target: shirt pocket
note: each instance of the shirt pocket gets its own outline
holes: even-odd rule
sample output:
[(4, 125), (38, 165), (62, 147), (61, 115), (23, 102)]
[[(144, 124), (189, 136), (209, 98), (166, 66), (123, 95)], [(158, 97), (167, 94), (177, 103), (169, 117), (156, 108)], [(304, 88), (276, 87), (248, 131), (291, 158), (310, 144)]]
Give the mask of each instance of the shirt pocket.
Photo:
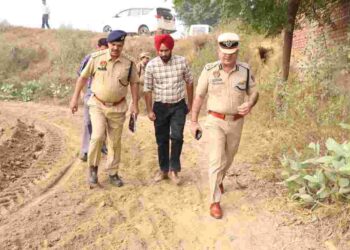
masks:
[(244, 93), (248, 90), (247, 89), (246, 79), (240, 78), (238, 79), (233, 81), (232, 83), (232, 87), (236, 92), (240, 93)]
[(208, 89), (209, 94), (212, 94), (217, 96), (221, 96), (223, 92), (225, 89), (225, 85), (223, 79), (222, 79), (219, 77), (210, 77), (208, 80), (209, 84)]
[(97, 82), (101, 84), (103, 83), (107, 76), (107, 72), (108, 71), (104, 70), (97, 69), (94, 74), (93, 76), (94, 82)]
[(129, 65), (128, 67), (124, 66), (120, 69), (120, 70), (117, 75), (117, 80), (118, 84), (122, 86), (123, 87), (127, 87), (129, 84), (128, 78), (129, 72)]
[(240, 78), (233, 80), (233, 82), (231, 82), (231, 86), (232, 96), (233, 97), (232, 101), (234, 106), (238, 106), (242, 104), (244, 101), (246, 94), (246, 79)]

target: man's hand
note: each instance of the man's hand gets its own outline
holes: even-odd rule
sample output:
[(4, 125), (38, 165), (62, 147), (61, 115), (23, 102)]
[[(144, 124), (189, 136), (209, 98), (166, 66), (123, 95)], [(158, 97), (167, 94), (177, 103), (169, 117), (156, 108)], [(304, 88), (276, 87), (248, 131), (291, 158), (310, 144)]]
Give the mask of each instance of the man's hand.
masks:
[(138, 116), (139, 112), (139, 110), (138, 105), (136, 105), (133, 103), (132, 103), (130, 112), (133, 114), (134, 114), (135, 118)]
[(250, 113), (250, 112), (252, 108), (251, 104), (249, 102), (245, 102), (237, 108), (238, 112), (238, 114), (244, 116)]
[(190, 130), (191, 128), (191, 133), (194, 137), (195, 139), (196, 135), (196, 131), (198, 130), (202, 131), (202, 129), (199, 123), (197, 122), (195, 122), (191, 121), (191, 125)]
[(151, 121), (155, 121), (156, 120), (156, 116), (154, 112), (152, 111), (148, 113), (148, 117)]
[(73, 114), (78, 111), (78, 100), (75, 98), (73, 96), (70, 102), (70, 106), (69, 104), (72, 114)]

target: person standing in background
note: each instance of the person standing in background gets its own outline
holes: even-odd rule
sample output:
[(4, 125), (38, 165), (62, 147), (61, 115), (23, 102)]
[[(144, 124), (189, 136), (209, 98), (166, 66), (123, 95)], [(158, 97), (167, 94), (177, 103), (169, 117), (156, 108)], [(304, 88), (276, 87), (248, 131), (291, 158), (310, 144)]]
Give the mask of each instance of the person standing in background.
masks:
[[(144, 81), (145, 69), (151, 57), (149, 53), (147, 52), (142, 52), (139, 56), (139, 64), (138, 62), (136, 66), (139, 79), (139, 89), (138, 100), (141, 100), (139, 99), (144, 98), (144, 89), (143, 91), (144, 85)], [(130, 111), (133, 104), (131, 101), (130, 105), (130, 109), (129, 107)]]
[(42, 9), (42, 24), (41, 28), (45, 29), (45, 25), (49, 30), (50, 28), (49, 23), (48, 23), (50, 12), (50, 10), (47, 4), (46, 5), (46, 0), (43, 0), (42, 3), (43, 4)]

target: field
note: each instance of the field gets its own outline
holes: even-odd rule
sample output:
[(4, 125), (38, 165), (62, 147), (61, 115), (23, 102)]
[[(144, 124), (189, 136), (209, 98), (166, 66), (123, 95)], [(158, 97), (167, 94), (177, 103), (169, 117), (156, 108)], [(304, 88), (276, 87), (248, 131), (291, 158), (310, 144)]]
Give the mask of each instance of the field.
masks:
[[(348, 84), (337, 84), (338, 79), (346, 79), (347, 75), (337, 74), (329, 80), (336, 88), (329, 88), (329, 82), (300, 80), (295, 69), (292, 73), (291, 80), (276, 94), (278, 78), (281, 43), (279, 38), (266, 38), (262, 35), (249, 33), (244, 36), (241, 59), (252, 64), (261, 94), (260, 101), (252, 113), (246, 118), (241, 144), (233, 165), (224, 183), (226, 191), (222, 201), (224, 216), (222, 220), (215, 220), (209, 216), (207, 153), (211, 146), (205, 131), (200, 142), (193, 139), (186, 123), (181, 176), (184, 182), (178, 187), (167, 181), (155, 184), (152, 179), (158, 168), (157, 152), (153, 125), (145, 115), (143, 99), (140, 104), (142, 111), (137, 123), (137, 133), (131, 134), (125, 125), (122, 141), (122, 164), (119, 172), (126, 184), (121, 188), (111, 187), (103, 167), (99, 173), (101, 187), (90, 190), (87, 184), (87, 164), (78, 160), (82, 123), (82, 106), (74, 116), (67, 107), (76, 78), (76, 70), (83, 56), (93, 50), (94, 44), (103, 34), (65, 30), (47, 31), (3, 26), (0, 35), (0, 62), (2, 66), (0, 73), (0, 192), (0, 249), (249, 249), (316, 249), (350, 249), (349, 217), (350, 207), (346, 200), (325, 200), (312, 209), (300, 200), (295, 200), (284, 183), (281, 159), (283, 155), (291, 157), (296, 150), (302, 155), (308, 155), (305, 149), (310, 142), (321, 142), (321, 152), (325, 151), (324, 143), (329, 136), (340, 142), (349, 141), (349, 133), (337, 124), (350, 122), (349, 111)], [(214, 35), (177, 41), (174, 53), (187, 56), (196, 79), (205, 63), (216, 60)], [(152, 37), (129, 37), (124, 52), (134, 59), (143, 49), (154, 53)], [(259, 47), (269, 50), (266, 59), (262, 60)], [(275, 96), (282, 93), (283, 104), (276, 106)], [(204, 108), (200, 120), (204, 124), (205, 114)]]

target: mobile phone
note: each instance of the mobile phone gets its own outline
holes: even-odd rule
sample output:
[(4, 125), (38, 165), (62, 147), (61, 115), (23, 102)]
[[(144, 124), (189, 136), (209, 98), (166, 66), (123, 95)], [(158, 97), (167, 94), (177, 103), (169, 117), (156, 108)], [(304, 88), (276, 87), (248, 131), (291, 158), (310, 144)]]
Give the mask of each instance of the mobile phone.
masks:
[(132, 114), (130, 115), (129, 124), (129, 130), (134, 133), (136, 130), (136, 118), (134, 114)]
[(202, 131), (198, 129), (197, 128), (195, 135), (195, 137), (198, 141), (202, 136)]

